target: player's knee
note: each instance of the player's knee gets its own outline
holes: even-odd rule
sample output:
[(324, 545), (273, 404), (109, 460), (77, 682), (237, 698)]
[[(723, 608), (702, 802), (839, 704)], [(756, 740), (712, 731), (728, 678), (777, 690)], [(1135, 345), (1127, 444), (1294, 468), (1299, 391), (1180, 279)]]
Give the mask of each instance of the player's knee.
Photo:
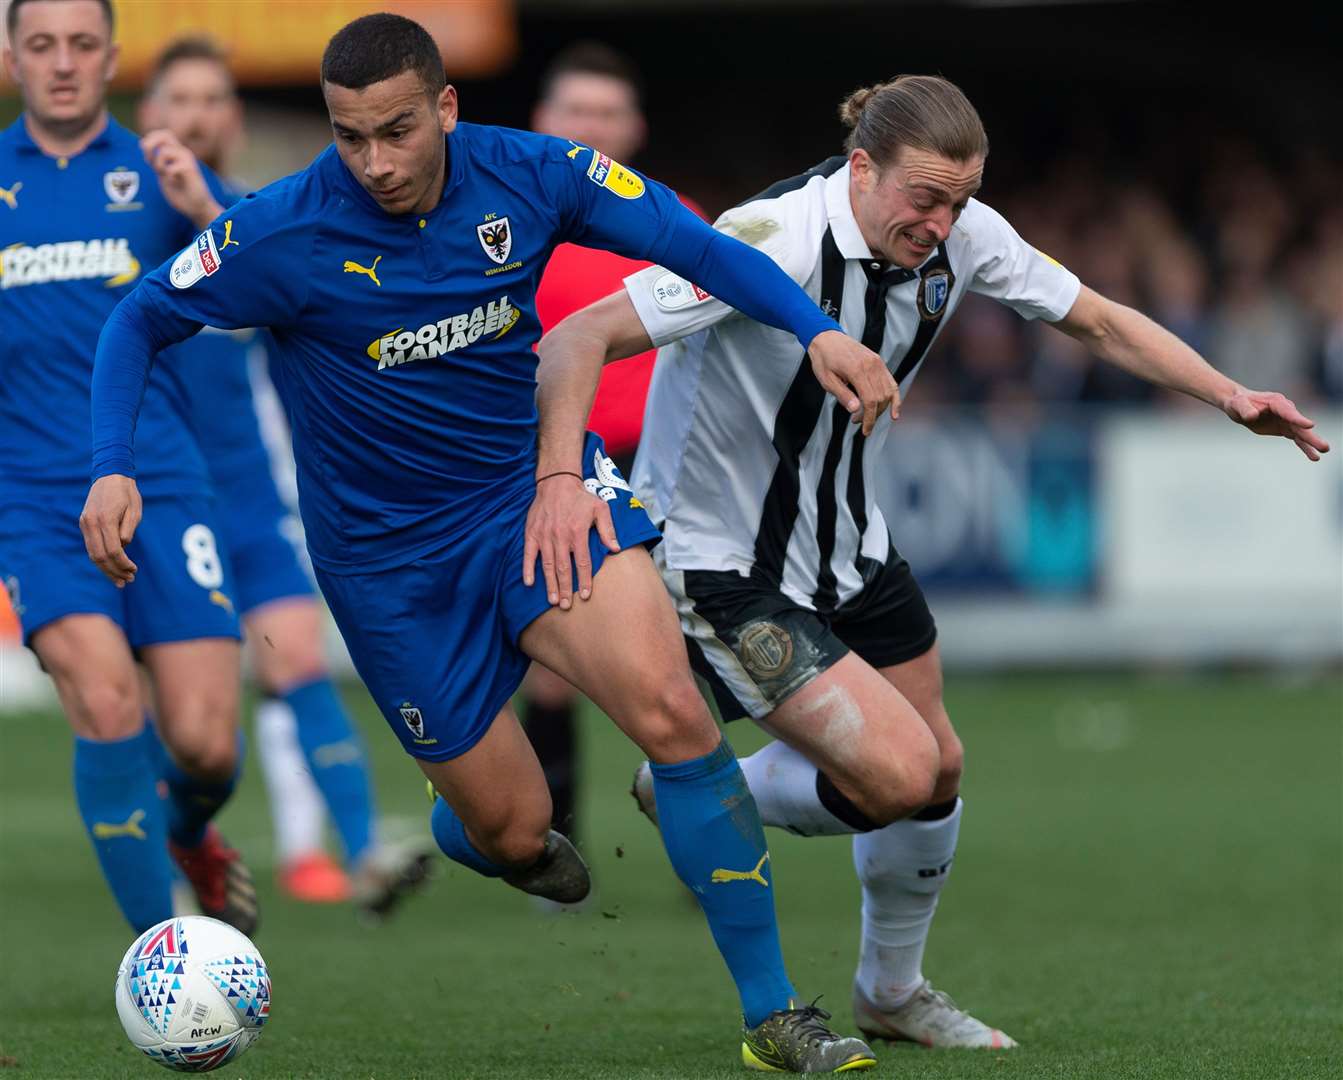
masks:
[(275, 694), (284, 694), (291, 690), (325, 677), (327, 673), (326, 659), (318, 642), (292, 640), (274, 649), (257, 650), (257, 673), (260, 681), (266, 690)]
[(549, 829), (549, 819), (527, 819), (517, 817), (493, 827), (488, 823), (478, 828), (472, 827), (473, 838), (488, 858), (501, 865), (513, 867), (524, 867), (535, 863), (542, 855)]
[(938, 778), (939, 758), (935, 741), (930, 737), (926, 740), (918, 740), (898, 753), (887, 755), (882, 768), (869, 770), (855, 789), (854, 802), (867, 818), (880, 826), (904, 819), (933, 800)]
[(79, 737), (96, 741), (113, 741), (129, 738), (139, 731), (143, 722), (143, 714), (135, 687), (128, 681), (112, 679), (80, 687), (75, 694), (76, 702), (70, 720)]
[(174, 759), (184, 772), (198, 780), (214, 782), (224, 782), (234, 776), (238, 768), (238, 743), (231, 726), (226, 730), (204, 733), (193, 738), (176, 740), (171, 745), (171, 752)]
[(666, 764), (684, 761), (710, 753), (717, 747), (722, 738), (688, 670), (682, 675), (656, 680), (651, 684), (647, 699), (640, 710), (636, 729), (633, 733), (638, 744), (651, 761)]
[(953, 733), (950, 737), (939, 742), (939, 764), (934, 791), (930, 802), (935, 804), (942, 803), (954, 798), (959, 792), (964, 762), (963, 744)]

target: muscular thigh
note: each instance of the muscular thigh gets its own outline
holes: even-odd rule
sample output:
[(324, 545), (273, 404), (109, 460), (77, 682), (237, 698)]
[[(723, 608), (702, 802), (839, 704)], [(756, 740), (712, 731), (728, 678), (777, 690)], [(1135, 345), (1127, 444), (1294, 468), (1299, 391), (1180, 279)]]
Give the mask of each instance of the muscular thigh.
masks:
[(791, 745), (842, 787), (867, 790), (881, 786), (912, 755), (926, 756), (929, 751), (927, 725), (908, 699), (892, 684), (854, 653), (849, 653), (757, 721), (762, 728)]
[(522, 649), (589, 697), (657, 761), (664, 752), (670, 761), (712, 751), (721, 738), (695, 688), (676, 616), (647, 551), (635, 546), (605, 560), (595, 576), (591, 599), (576, 602), (569, 611), (551, 607), (527, 626), (520, 639)]
[(33, 633), (30, 644), (54, 682), (61, 704), (75, 733), (81, 737), (103, 740), (127, 738), (141, 728), (144, 706), (134, 659), (121, 627), (104, 615), (74, 614), (48, 622)]

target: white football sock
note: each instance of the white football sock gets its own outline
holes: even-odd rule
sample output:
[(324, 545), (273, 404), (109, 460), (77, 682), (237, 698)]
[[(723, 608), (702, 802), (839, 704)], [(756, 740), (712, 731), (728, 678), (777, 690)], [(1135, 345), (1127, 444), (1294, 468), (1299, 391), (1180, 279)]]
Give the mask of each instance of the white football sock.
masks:
[(921, 962), (940, 891), (946, 881), (956, 847), (963, 805), (959, 797), (951, 815), (931, 822), (909, 818), (875, 831), (854, 836), (853, 847), (855, 867), (863, 888), (862, 937), (856, 983), (864, 995), (882, 1010), (891, 1010), (906, 1002), (923, 982)]
[(855, 829), (832, 814), (821, 802), (817, 792), (817, 769), (800, 753), (781, 741), (776, 740), (754, 754), (738, 760), (764, 825), (778, 827), (803, 836), (853, 834)]
[(297, 727), (292, 710), (282, 701), (267, 697), (257, 707), (255, 734), (258, 753), (267, 788), (275, 834), (277, 865), (281, 866), (294, 859), (323, 849), (325, 807), (298, 742)]

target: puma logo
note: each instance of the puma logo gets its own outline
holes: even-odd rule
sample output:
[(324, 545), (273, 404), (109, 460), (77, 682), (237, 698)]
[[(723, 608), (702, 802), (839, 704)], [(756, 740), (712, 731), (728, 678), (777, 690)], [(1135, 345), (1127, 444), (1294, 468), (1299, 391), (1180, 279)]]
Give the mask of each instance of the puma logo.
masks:
[(345, 260), (343, 267), (343, 272), (348, 273), (357, 273), (367, 276), (380, 288), (380, 282), (376, 274), (376, 267), (382, 256), (380, 255), (375, 258), (371, 267), (364, 267), (360, 265), (352, 260)]
[(2, 201), (12, 210), (17, 210), (17, 194), (23, 187), (23, 182), (17, 182), (8, 189), (0, 188), (0, 201)]
[(724, 869), (715, 869), (711, 875), (711, 883), (728, 883), (734, 881), (755, 881), (768, 889), (769, 882), (763, 877), (762, 870), (765, 863), (770, 857), (767, 851), (751, 871), (743, 871)]
[(225, 227), (224, 240), (220, 247), (221, 252), (225, 248), (231, 245), (236, 246), (240, 246), (239, 242), (232, 239), (231, 234), (233, 223), (231, 219), (224, 223)]
[(140, 840), (146, 840), (146, 835), (140, 825), (146, 815), (145, 809), (136, 809), (124, 823), (116, 824), (97, 822), (93, 825), (93, 834), (96, 839), (106, 839), (127, 836)]

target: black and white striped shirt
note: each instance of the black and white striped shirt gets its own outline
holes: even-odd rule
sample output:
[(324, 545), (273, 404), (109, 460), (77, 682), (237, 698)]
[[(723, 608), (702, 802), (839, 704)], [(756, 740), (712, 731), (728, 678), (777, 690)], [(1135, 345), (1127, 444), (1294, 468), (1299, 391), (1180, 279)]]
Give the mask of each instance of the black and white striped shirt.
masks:
[[(886, 413), (866, 439), (839, 403), (823, 392), (794, 336), (749, 319), (664, 268), (650, 267), (626, 279), (625, 287), (658, 352), (632, 484), (666, 535), (659, 559), (671, 570), (735, 570), (780, 590), (801, 606), (829, 613), (857, 594), (889, 552), (888, 530), (872, 494), (891, 423)], [(841, 157), (775, 186), (722, 216), (714, 226), (766, 252), (853, 336), (878, 352), (898, 380), (903, 401), (937, 333), (968, 290), (1005, 302), (1026, 318), (1061, 319), (1076, 301), (1081, 285), (1073, 274), (1023, 241), (997, 212), (971, 198), (947, 239), (916, 271), (891, 268), (873, 258), (851, 211), (848, 163)]]

